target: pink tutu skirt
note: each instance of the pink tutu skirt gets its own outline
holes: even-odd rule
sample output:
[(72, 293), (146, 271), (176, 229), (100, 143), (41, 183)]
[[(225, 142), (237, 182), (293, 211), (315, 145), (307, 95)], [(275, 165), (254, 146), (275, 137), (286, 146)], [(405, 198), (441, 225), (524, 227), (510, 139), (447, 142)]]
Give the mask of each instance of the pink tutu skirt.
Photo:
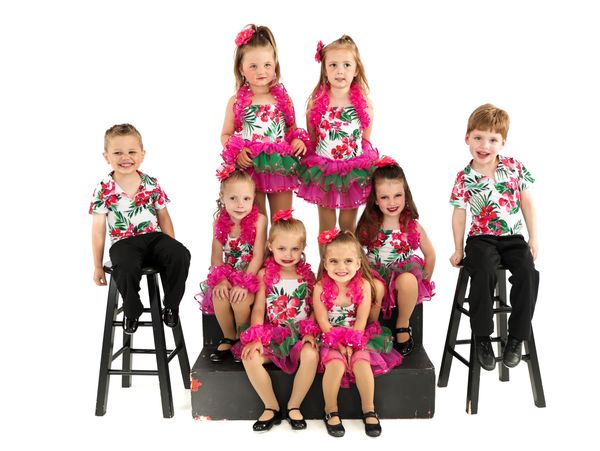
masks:
[(362, 146), (363, 153), (359, 156), (346, 160), (335, 160), (318, 155), (313, 151), (302, 160), (298, 174), (300, 185), (297, 192), (298, 197), (304, 198), (308, 202), (327, 208), (336, 209), (352, 209), (364, 204), (371, 190), (370, 182), (371, 174), (375, 168), (374, 164), (379, 158), (379, 153), (368, 140), (362, 139)]
[(212, 297), (212, 290), (208, 285), (207, 281), (200, 282), (200, 292), (195, 295), (194, 298), (198, 303), (199, 307), (203, 314), (211, 315), (215, 314), (213, 302)]

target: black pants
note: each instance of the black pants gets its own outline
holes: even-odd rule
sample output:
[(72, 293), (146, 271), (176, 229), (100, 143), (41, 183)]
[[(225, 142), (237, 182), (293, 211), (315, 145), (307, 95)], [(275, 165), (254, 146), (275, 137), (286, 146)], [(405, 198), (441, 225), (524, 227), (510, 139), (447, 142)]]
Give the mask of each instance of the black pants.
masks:
[(491, 335), (494, 329), (493, 318), (493, 296), (497, 278), (496, 273), (498, 265), (501, 264), (512, 273), (508, 281), (511, 283), (510, 300), (512, 311), (508, 324), (510, 335), (522, 340), (529, 338), (531, 328), (531, 324), (538, 292), (539, 274), (534, 265), (533, 258), (527, 243), (521, 235), (501, 236), (492, 236), (485, 235), (471, 237), (467, 239), (465, 250), (466, 256), (463, 263), (471, 278), (471, 285), (469, 297), (470, 303), (470, 315), (471, 327), (474, 334), (480, 336)]
[(139, 293), (142, 274), (141, 269), (147, 266), (155, 266), (159, 268), (164, 291), (164, 305), (168, 308), (178, 308), (184, 293), (191, 257), (189, 252), (180, 242), (161, 232), (154, 232), (120, 240), (112, 245), (109, 251), (110, 258), (113, 266), (113, 274), (119, 291), (122, 296), (125, 315), (131, 318), (138, 318), (144, 309), (140, 299)]

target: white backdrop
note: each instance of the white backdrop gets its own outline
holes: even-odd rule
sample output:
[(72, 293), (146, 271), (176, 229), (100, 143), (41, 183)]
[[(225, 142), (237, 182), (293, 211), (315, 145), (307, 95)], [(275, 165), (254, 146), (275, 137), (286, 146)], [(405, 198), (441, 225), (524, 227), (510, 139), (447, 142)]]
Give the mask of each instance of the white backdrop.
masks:
[[(65, 449), (146, 446), (199, 447), (226, 435), (229, 445), (262, 445), (331, 443), (321, 422), (310, 422), (309, 430), (293, 436), (286, 424), (260, 437), (250, 431), (251, 422), (198, 422), (191, 419), (189, 393), (182, 389), (175, 365), (171, 369), (177, 416), (163, 421), (155, 378), (134, 378), (134, 388), (125, 391), (113, 379), (106, 417), (94, 417), (98, 362), (107, 290), (93, 285), (88, 206), (93, 187), (109, 169), (102, 157), (103, 131), (114, 123), (131, 122), (142, 132), (147, 153), (142, 170), (159, 178), (173, 202), (169, 207), (177, 236), (192, 252), (192, 265), (181, 313), (192, 364), (201, 349), (201, 316), (192, 297), (209, 264), (211, 219), (219, 186), (213, 176), (220, 156), (219, 138), (226, 101), (233, 93), (234, 35), (248, 22), (269, 25), (277, 39), (284, 82), (297, 107), (299, 125), (304, 125), (304, 103), (317, 80), (319, 68), (313, 59), (318, 39), (328, 43), (346, 32), (357, 41), (367, 71), (375, 113), (372, 141), (382, 153), (394, 156), (405, 169), (424, 225), (439, 255), (434, 275), (438, 295), (425, 306), (424, 345), (438, 369), (457, 272), (447, 262), (453, 249), (448, 198), (455, 175), (470, 159), (464, 139), (467, 117), (476, 106), (489, 101), (507, 110), (513, 119), (504, 153), (524, 161), (538, 181), (534, 186), (539, 218), (541, 287), (534, 324), (548, 408), (538, 409), (533, 406), (526, 364), (511, 372), (511, 383), (498, 383), (496, 373), (482, 373), (479, 415), (465, 415), (466, 370), (455, 361), (448, 388), (436, 390), (436, 411), (434, 419), (384, 421), (382, 438), (368, 443), (358, 422), (347, 422), (347, 437), (334, 443), (352, 448), (368, 445), (480, 447), (566, 445), (577, 447), (592, 437), (591, 420), (599, 401), (596, 374), (597, 261), (598, 241), (593, 217), (592, 176), (598, 165), (599, 72), (597, 65), (598, 20), (589, 2), (497, 2), (474, 1), (370, 2), (349, 0), (335, 4), (304, 0), (286, 11), (276, 2), (222, 2), (218, 4), (180, 1), (24, 2), (0, 5), (0, 128), (5, 206), (1, 221), (3, 328), (2, 415), (10, 435), (20, 444), (57, 445)], [(297, 200), (294, 207), (309, 229), (309, 261), (316, 265), (316, 208)], [(472, 442), (458, 436), (472, 432)]]

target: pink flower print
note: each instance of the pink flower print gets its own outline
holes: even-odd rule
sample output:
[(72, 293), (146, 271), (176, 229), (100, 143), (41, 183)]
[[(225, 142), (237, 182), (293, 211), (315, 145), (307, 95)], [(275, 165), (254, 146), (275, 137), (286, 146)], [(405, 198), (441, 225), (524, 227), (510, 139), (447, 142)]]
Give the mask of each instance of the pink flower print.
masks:
[(379, 232), (377, 236), (377, 239), (383, 241), (386, 239), (386, 234), (382, 232)]
[(275, 299), (274, 304), (275, 305), (281, 309), (283, 310), (284, 309), (287, 307), (288, 299), (289, 299), (287, 295), (282, 295)]
[(295, 317), (297, 313), (297, 309), (293, 307), (288, 307), (286, 311), (286, 316), (289, 318), (293, 318)]
[(235, 240), (230, 241), (229, 248), (230, 246), (230, 250), (233, 254), (233, 252), (238, 252), (240, 251), (239, 246), (239, 240), (237, 239)]
[(403, 234), (400, 232), (396, 232), (392, 233), (392, 239), (395, 240), (402, 240), (403, 238)]
[(104, 199), (104, 202), (107, 208), (110, 208), (111, 205), (118, 203), (118, 196), (114, 194), (112, 194), (110, 195)]
[(296, 307), (296, 308), (300, 306), (301, 302), (300, 299), (293, 297), (289, 303), (291, 306)]
[(516, 202), (513, 200), (512, 196), (508, 195), (505, 194), (503, 197), (499, 199), (499, 206), (504, 207), (506, 211), (510, 212), (516, 206)]
[(341, 160), (345, 158), (344, 157), (350, 153), (347, 144), (342, 144), (344, 145), (339, 145), (332, 149), (332, 154), (333, 158), (337, 160)]
[(124, 231), (123, 237), (126, 238), (134, 236), (134, 225), (132, 224), (130, 224), (125, 232)]
[(226, 263), (230, 265), (230, 266), (234, 266), (236, 262), (236, 260), (234, 256), (229, 256)]
[(144, 229), (144, 233), (150, 233), (155, 232), (155, 229), (153, 224), (152, 223)]
[(502, 162), (504, 166), (510, 170), (514, 170), (516, 166), (516, 160), (513, 158), (507, 158), (502, 161)]
[(241, 256), (241, 260), (246, 263), (249, 263), (252, 259), (252, 255), (248, 254), (244, 254)]
[(116, 229), (116, 228), (110, 231), (112, 232), (110, 233), (112, 237), (122, 237), (122, 233), (120, 229)]
[[(330, 120), (339, 119), (341, 116), (341, 108), (332, 108), (329, 113), (329, 115), (328, 115)], [(337, 121), (335, 121), (339, 124), (341, 122)]]
[(145, 205), (150, 197), (147, 192), (138, 192), (134, 198), (134, 202), (136, 206), (140, 206)]
[(325, 120), (323, 120), (319, 126), (320, 128), (325, 130), (328, 131), (331, 129), (331, 124), (329, 121)]

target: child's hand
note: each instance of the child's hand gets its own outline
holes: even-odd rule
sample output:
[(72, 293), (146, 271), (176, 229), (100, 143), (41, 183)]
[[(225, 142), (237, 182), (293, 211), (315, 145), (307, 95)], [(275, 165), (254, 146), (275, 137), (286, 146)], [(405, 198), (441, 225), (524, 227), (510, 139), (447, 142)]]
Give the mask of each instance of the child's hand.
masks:
[(244, 347), (242, 351), (241, 356), (243, 360), (247, 359), (251, 359), (255, 356), (257, 351), (260, 357), (263, 353), (264, 348), (260, 341), (255, 341), (250, 343), (249, 343)]
[(460, 263), (462, 260), (464, 256), (464, 252), (461, 250), (456, 250), (452, 255), (450, 258), (450, 263), (451, 263), (453, 267), (461, 267)]
[(228, 280), (223, 280), (215, 286), (212, 293), (213, 299), (217, 301), (229, 301), (230, 297), (231, 284)]
[(303, 141), (297, 138), (296, 138), (291, 141), (291, 146), (294, 150), (294, 156), (299, 157), (299, 156), (303, 156), (306, 152), (307, 150), (306, 146)]
[(305, 335), (302, 339), (303, 344), (306, 343), (310, 343), (310, 345), (314, 348), (316, 348), (316, 342), (315, 337), (311, 334), (307, 334), (309, 335)]
[(346, 360), (348, 364), (348, 368), (352, 368), (351, 364), (352, 348), (340, 344), (339, 346), (338, 344), (338, 349), (339, 351)]
[(244, 301), (248, 295), (248, 290), (245, 288), (241, 288), (243, 287), (236, 286), (231, 289), (230, 295), (229, 299), (230, 303), (235, 304), (240, 303)]
[(238, 155), (236, 161), (238, 166), (242, 168), (242, 169), (246, 169), (252, 166), (254, 164), (253, 163), (249, 156), (249, 149), (247, 148), (243, 148)]
[(530, 238), (528, 243), (533, 259), (536, 260), (538, 251), (538, 248), (537, 239), (532, 239)]
[(97, 286), (103, 286), (107, 285), (105, 273), (103, 269), (104, 268), (95, 268), (94, 271), (93, 279)]

